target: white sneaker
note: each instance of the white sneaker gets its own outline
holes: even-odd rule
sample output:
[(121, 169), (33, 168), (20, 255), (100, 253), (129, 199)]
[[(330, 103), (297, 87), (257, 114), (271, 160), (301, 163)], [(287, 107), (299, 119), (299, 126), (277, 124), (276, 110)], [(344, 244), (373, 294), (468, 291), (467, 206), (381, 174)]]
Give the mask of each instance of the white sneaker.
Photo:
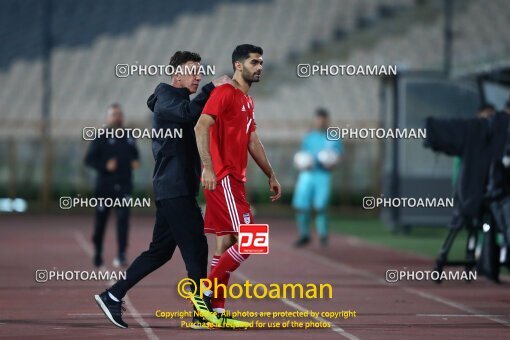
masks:
[(123, 267), (124, 268), (128, 266), (127, 261), (125, 260), (119, 259), (117, 256), (112, 262), (113, 267), (115, 268), (119, 268)]

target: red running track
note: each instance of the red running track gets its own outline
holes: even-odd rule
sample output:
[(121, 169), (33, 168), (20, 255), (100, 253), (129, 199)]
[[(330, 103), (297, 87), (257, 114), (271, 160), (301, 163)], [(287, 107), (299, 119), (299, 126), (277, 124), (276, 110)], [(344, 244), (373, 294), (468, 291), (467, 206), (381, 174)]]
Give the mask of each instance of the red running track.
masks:
[[(114, 337), (142, 339), (191, 339), (208, 332), (207, 336), (219, 336), (223, 339), (271, 339), (341, 338), (356, 339), (482, 339), (510, 339), (510, 300), (508, 279), (498, 286), (480, 277), (474, 282), (452, 281), (437, 285), (430, 281), (390, 283), (385, 282), (385, 272), (389, 269), (430, 270), (433, 260), (368, 244), (356, 238), (332, 235), (329, 247), (324, 250), (314, 244), (304, 250), (297, 250), (290, 246), (296, 235), (292, 220), (257, 218), (257, 220), (271, 225), (270, 253), (266, 255), (254, 255), (240, 267), (230, 282), (241, 283), (248, 279), (254, 283), (330, 283), (333, 287), (333, 299), (303, 299), (247, 299), (229, 300), (227, 308), (233, 311), (291, 311), (302, 310), (325, 311), (355, 310), (358, 317), (345, 319), (291, 319), (295, 321), (312, 322), (331, 321), (331, 328), (302, 329), (260, 328), (242, 331), (216, 330), (197, 331), (180, 327), (180, 319), (163, 319), (155, 316), (156, 310), (169, 311), (189, 310), (190, 306), (176, 292), (176, 284), (185, 274), (183, 263), (178, 251), (170, 262), (146, 278), (130, 291), (125, 319), (131, 327), (125, 330), (116, 328), (107, 321), (95, 304), (92, 296), (108, 287), (105, 281), (54, 281), (43, 283), (34, 282), (36, 269), (79, 270), (92, 270), (90, 237), (92, 216), (60, 215), (7, 215), (0, 218), (0, 338), (84, 339)], [(131, 260), (147, 247), (151, 237), (153, 218), (149, 216), (132, 216), (129, 253)], [(105, 261), (109, 265), (115, 254), (115, 238), (113, 224), (107, 231)], [(259, 317), (258, 320), (266, 322), (289, 320), (284, 318), (274, 320)], [(210, 251), (215, 241), (209, 237)]]

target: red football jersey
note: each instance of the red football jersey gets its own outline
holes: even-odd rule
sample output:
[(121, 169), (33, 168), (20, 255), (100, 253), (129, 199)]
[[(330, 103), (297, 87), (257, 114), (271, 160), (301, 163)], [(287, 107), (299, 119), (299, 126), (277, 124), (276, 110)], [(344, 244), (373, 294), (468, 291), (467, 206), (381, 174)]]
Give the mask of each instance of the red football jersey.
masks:
[(229, 84), (225, 84), (214, 89), (211, 94), (201, 114), (207, 114), (215, 117), (215, 123), (210, 129), (210, 152), (216, 177), (218, 181), (227, 175), (229, 175), (242, 182), (246, 182), (246, 170), (248, 158), (248, 145), (251, 133), (256, 130), (256, 124), (254, 118), (254, 106), (252, 98), (240, 90)]

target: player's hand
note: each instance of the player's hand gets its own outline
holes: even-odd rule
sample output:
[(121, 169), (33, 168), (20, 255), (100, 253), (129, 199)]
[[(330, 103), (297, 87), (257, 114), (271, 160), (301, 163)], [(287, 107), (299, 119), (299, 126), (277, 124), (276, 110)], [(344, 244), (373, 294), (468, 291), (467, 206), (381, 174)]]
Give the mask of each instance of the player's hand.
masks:
[(270, 191), (275, 195), (271, 196), (270, 197), (272, 202), (276, 201), (277, 200), (281, 197), (281, 186), (277, 179), (276, 179), (275, 175), (272, 175), (269, 179), (269, 183)]
[(203, 171), (202, 172), (202, 177), (201, 179), (203, 188), (206, 190), (215, 190), (217, 181), (216, 182), (216, 177), (213, 169), (204, 167)]
[(131, 166), (133, 170), (135, 170), (139, 168), (140, 166), (140, 162), (138, 160), (134, 160), (131, 162)]
[(108, 160), (106, 164), (106, 168), (108, 172), (114, 172), (117, 168), (117, 162), (116, 158), (112, 158)]
[(232, 79), (226, 75), (224, 75), (217, 78), (212, 81), (212, 82), (216, 88), (217, 87), (225, 84), (229, 84), (232, 85), (233, 83)]

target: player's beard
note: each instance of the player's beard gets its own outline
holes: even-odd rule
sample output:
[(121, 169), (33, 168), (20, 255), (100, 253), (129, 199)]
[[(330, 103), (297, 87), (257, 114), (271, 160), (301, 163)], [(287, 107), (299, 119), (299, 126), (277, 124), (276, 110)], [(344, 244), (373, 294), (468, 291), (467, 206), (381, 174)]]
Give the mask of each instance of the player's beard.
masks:
[(250, 85), (254, 82), (259, 82), (261, 74), (260, 73), (258, 77), (256, 77), (256, 74), (254, 74), (250, 73), (247, 69), (243, 69), (242, 76), (244, 80), (245, 81)]

